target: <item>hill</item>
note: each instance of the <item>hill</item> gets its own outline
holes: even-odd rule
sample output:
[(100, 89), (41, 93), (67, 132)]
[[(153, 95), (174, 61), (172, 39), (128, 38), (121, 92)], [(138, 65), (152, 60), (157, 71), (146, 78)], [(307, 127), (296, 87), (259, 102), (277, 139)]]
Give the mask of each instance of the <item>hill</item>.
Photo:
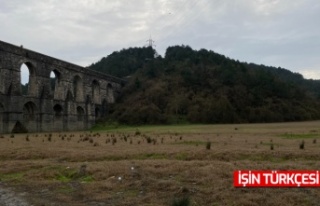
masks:
[(269, 122), (298, 121), (320, 119), (320, 82), (315, 80), (307, 80), (301, 75), (282, 68), (278, 68), (237, 61), (211, 51), (203, 49), (197, 51), (188, 46), (172, 46), (167, 49), (164, 57), (155, 57), (155, 50), (150, 47), (144, 48), (133, 48), (125, 49), (119, 52), (115, 52), (96, 63), (91, 65), (90, 68), (120, 77), (130, 76), (116, 105), (112, 106), (110, 110), (110, 118), (119, 122), (129, 124), (153, 124), (190, 122), (195, 123), (224, 123)]
[(134, 48), (124, 49), (119, 52), (114, 52), (108, 56), (103, 58), (99, 61), (90, 65), (89, 68), (93, 69), (97, 71), (106, 73), (120, 78), (125, 77), (134, 73), (137, 69), (142, 68), (144, 63), (146, 59), (150, 59), (150, 60), (154, 58), (155, 50), (150, 47), (145, 47), (143, 48)]

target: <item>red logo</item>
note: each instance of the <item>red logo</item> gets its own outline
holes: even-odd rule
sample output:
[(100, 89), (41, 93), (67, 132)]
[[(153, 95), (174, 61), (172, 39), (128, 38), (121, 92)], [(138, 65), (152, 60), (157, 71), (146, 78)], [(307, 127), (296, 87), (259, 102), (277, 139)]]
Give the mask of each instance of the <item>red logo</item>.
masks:
[(253, 170), (254, 171), (248, 170), (239, 170), (234, 172), (234, 187), (320, 187), (320, 176), (319, 171), (309, 171), (311, 170), (301, 171), (296, 170), (294, 171), (279, 171), (275, 170), (273, 171), (267, 170), (263, 171)]

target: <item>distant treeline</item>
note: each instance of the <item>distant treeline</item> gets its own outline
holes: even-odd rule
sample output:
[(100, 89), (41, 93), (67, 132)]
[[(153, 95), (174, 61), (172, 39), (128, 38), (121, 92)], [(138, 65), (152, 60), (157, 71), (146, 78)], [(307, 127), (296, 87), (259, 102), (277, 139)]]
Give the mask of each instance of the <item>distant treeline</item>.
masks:
[(200, 123), (234, 123), (300, 121), (320, 119), (320, 80), (307, 80), (301, 75), (282, 68), (278, 68), (236, 61), (214, 52), (203, 49), (197, 51), (187, 46), (173, 46), (166, 49), (165, 57), (157, 56), (155, 50), (151, 47), (123, 49), (119, 52), (115, 52), (96, 63), (89, 68), (124, 78), (128, 77), (128, 82), (124, 87), (120, 97), (115, 105), (110, 105), (110, 119), (127, 124), (141, 124)]

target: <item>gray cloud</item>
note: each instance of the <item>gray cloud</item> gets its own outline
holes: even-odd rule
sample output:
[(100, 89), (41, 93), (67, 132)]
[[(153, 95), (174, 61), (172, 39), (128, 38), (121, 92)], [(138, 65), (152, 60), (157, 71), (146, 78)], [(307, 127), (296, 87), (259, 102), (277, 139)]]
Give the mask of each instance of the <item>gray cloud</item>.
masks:
[(0, 0), (0, 23), (2, 27), (0, 33), (1, 40), (18, 45), (23, 45), (28, 48), (68, 61), (85, 66), (94, 62), (116, 50), (134, 46), (143, 46), (151, 34), (156, 43), (158, 52), (163, 55), (167, 47), (171, 45), (184, 44), (196, 49), (204, 48), (216, 51), (230, 57), (243, 61), (274, 66), (280, 66), (296, 72), (300, 72), (309, 78), (320, 78), (320, 60), (317, 56), (320, 52), (320, 29), (316, 23), (320, 16), (320, 2), (316, 0), (236, 0), (177, 0), (173, 1), (165, 0), (137, 0), (133, 1), (117, 0), (112, 1), (104, 0), (45, 0), (41, 1), (31, 0), (12, 0), (8, 1)]

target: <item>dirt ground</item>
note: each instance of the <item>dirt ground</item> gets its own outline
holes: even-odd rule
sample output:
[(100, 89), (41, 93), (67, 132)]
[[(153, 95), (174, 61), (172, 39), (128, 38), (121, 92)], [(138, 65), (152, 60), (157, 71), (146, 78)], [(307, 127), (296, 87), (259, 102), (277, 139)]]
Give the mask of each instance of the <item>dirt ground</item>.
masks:
[[(233, 171), (238, 170), (286, 170), (292, 169), (315, 170), (320, 168), (320, 121), (310, 122), (266, 124), (214, 125), (154, 126), (119, 128), (97, 131), (58, 133), (17, 134), (0, 135), (0, 189), (7, 189), (23, 196), (28, 205), (128, 205), (189, 205), (217, 205), (320, 205), (320, 190), (316, 188), (233, 188)], [(304, 142), (304, 148), (300, 149), (301, 142)]]

